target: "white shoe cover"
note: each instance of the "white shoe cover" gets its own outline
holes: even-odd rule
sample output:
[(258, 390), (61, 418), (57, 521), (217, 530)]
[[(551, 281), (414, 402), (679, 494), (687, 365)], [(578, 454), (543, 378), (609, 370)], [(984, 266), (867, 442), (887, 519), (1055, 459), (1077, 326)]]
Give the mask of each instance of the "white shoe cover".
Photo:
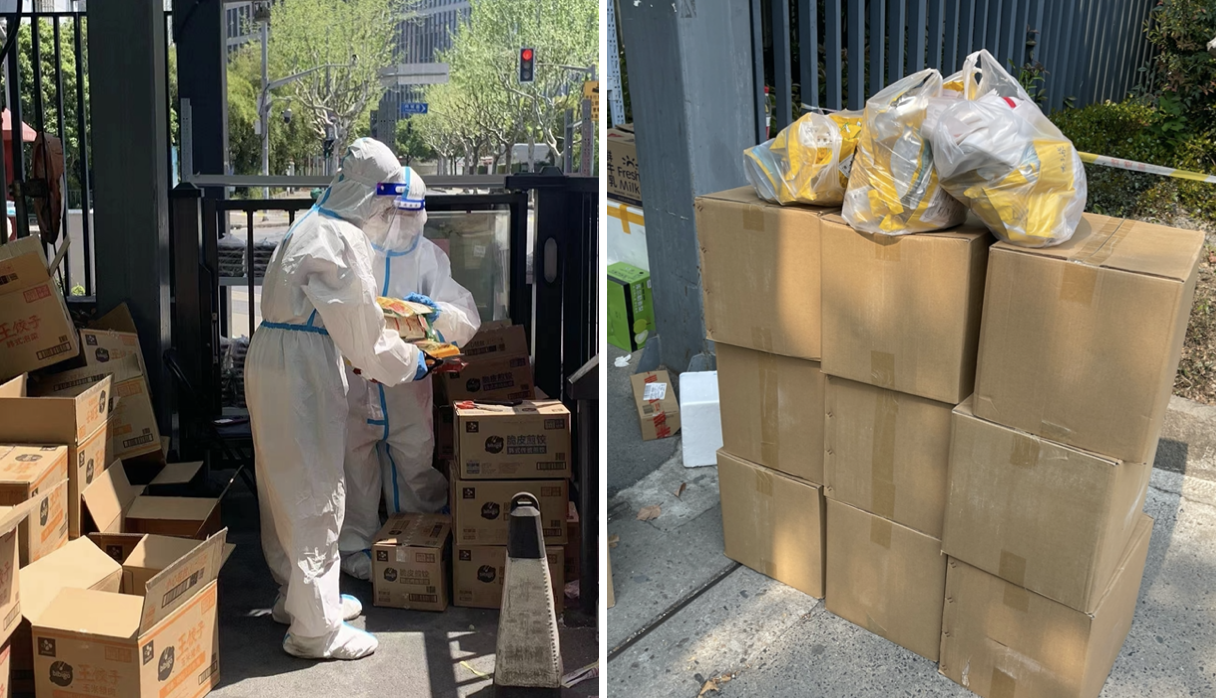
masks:
[(369, 551), (360, 551), (343, 556), (340, 564), (342, 572), (356, 579), (367, 581), (371, 578), (372, 567), (370, 555)]
[[(342, 594), (341, 596), (344, 621), (350, 621), (362, 615), (363, 609), (361, 602), (356, 598), (350, 595)], [(272, 611), (272, 619), (280, 624), (289, 625), (291, 621), (285, 609), (285, 597), (280, 594), (277, 598)]]
[(344, 623), (333, 634), (320, 638), (298, 638), (289, 633), (284, 637), (283, 648), (290, 655), (301, 658), (317, 659), (356, 660), (373, 654), (378, 647), (378, 640), (371, 634)]

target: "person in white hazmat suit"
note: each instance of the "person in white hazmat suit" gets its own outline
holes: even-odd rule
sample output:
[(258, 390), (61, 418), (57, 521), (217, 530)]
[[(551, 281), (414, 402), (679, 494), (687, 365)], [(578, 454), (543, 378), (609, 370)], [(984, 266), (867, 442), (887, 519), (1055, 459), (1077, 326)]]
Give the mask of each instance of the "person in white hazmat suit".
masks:
[(339, 592), (340, 564), (338, 540), (344, 518), (346, 490), (343, 471), (347, 422), (347, 380), (342, 357), (360, 368), (364, 377), (389, 386), (426, 378), (428, 368), (421, 352), (386, 327), (372, 270), (374, 254), (366, 233), (383, 236), (393, 217), (392, 199), (374, 196), (379, 182), (403, 182), (404, 170), (386, 145), (367, 138), (355, 141), (343, 159), (340, 172), (314, 206), (295, 223), (273, 254), (262, 288), (262, 325), (254, 334), (247, 354), (245, 384), (255, 450), (263, 551), (280, 593), (272, 613), (274, 620), (291, 624), (282, 646), (287, 653), (304, 658), (357, 659), (376, 651), (375, 637), (344, 622), (361, 614), (360, 602)]
[[(343, 572), (367, 581), (371, 574), (370, 546), (381, 525), (378, 508), (382, 494), (387, 512), (437, 513), (447, 504), (448, 482), (432, 464), (434, 443), (431, 381), (413, 382), (392, 387), (361, 381), (348, 367), (349, 407), (346, 462), (347, 514), (339, 542)], [(439, 310), (432, 324), (442, 340), (461, 347), (474, 337), (481, 323), (473, 295), (452, 279), (450, 261), (444, 251), (422, 234), (427, 218), (424, 180), (407, 166), (405, 180), (395, 201), (396, 214), (384, 237), (370, 237), (375, 256), (373, 270), (379, 295), (418, 302)], [(390, 186), (380, 193), (393, 193)]]

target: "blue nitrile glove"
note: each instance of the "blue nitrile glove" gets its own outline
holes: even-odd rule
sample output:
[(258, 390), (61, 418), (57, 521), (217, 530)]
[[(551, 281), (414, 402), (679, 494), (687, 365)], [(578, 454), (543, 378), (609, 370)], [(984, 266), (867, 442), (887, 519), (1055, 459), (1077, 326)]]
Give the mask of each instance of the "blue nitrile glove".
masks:
[(429, 369), (427, 363), (425, 354), (420, 351), (419, 361), (413, 381), (419, 381), (425, 378), (429, 373)]
[(408, 302), (418, 303), (430, 307), (435, 311), (432, 315), (432, 320), (438, 317), (441, 311), (437, 303), (425, 295), (417, 293), (410, 293), (404, 300)]

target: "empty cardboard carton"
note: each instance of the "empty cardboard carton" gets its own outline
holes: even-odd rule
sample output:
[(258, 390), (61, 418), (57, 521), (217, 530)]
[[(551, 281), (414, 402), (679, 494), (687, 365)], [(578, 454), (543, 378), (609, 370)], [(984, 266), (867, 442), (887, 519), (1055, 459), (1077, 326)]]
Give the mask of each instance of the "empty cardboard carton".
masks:
[(0, 247), (0, 381), (12, 378), (25, 372), (52, 365), (75, 356), (79, 350), (77, 337), (61, 291), (51, 276), (41, 239), (38, 235), (14, 240)]
[(971, 401), (964, 402), (954, 411), (947, 509), (942, 550), (955, 558), (1080, 611), (1093, 611), (1106, 589), (1133, 532), (1145, 499), (1152, 466), (1144, 464), (1125, 463), (1056, 443), (980, 419), (971, 413)]
[(49, 397), (30, 397), (27, 376), (20, 376), (0, 386), (0, 413), (6, 416), (0, 420), (0, 441), (62, 445), (68, 446), (69, 473), (68, 512), (70, 537), (80, 537), (80, 494), (109, 463), (107, 426), (113, 407), (112, 379), (108, 376), (95, 383), (77, 386), (64, 395)]
[(461, 347), (461, 353), (466, 359), (473, 358), (508, 356), (529, 356), (529, 350), (525, 328), (521, 325), (487, 323), (482, 325), (471, 341)]
[(542, 402), (524, 401), (513, 405), (496, 405), (471, 402), (455, 403), (456, 454), (461, 479), (549, 479), (569, 477), (571, 470), (570, 412), (558, 401)]
[[(456, 546), (452, 567), (453, 573), (453, 606), (462, 607), (499, 609), (502, 601), (506, 556), (506, 546)], [(560, 611), (563, 607), (566, 578), (563, 570), (564, 554), (562, 546), (547, 546), (545, 550), (556, 609)]]
[(114, 463), (87, 488), (82, 496), (82, 525), (85, 532), (153, 534), (203, 539), (220, 530), (220, 498), (202, 497), (160, 497), (141, 494), (145, 488), (130, 483), (121, 463)]
[(821, 488), (746, 461), (718, 450), (719, 481), (726, 556), (752, 569), (816, 598), (824, 598), (824, 508)]
[(206, 694), (219, 682), (217, 604), (217, 582), (226, 531), (221, 531), (153, 577), (134, 595), (75, 588), (62, 589), (32, 624), (37, 692), (41, 695), (94, 692), (99, 680), (115, 695), (145, 698), (193, 698)]
[(1034, 250), (1002, 243), (994, 246), (988, 276), (975, 404), (975, 415), (1056, 441), (1132, 463), (1152, 463), (1174, 382), (1190, 312), (1204, 233), (1086, 214), (1073, 237), (1061, 245)]
[(815, 361), (821, 359), (820, 252), (820, 217), (824, 212), (840, 210), (795, 206), (785, 207), (761, 201), (750, 186), (699, 197), (695, 203), (697, 237), (699, 245), (706, 336), (716, 342)]
[(1022, 588), (950, 557), (946, 586), (946, 601), (943, 616), (939, 672), (984, 698), (1006, 698), (1014, 696), (1097, 698), (1102, 688), (1132, 624), (1151, 536), (1152, 519), (1139, 513), (1136, 529), (1102, 598), (1091, 614), (1078, 611)]
[(717, 343), (716, 349), (723, 446), (724, 450), (743, 459), (819, 485), (824, 484), (824, 402), (825, 376), (820, 369), (819, 363)]
[(952, 405), (831, 376), (827, 385), (825, 443), (825, 496), (912, 528), (931, 537), (940, 539), (945, 512)]
[(451, 518), (445, 515), (431, 514), (392, 514), (376, 537), (372, 549), (374, 602), (375, 606), (432, 611), (444, 611), (448, 605), (447, 546), (451, 531)]
[(28, 517), (31, 503), (27, 502), (15, 506), (7, 507), (0, 507), (0, 643), (6, 641), (17, 628), (22, 612), (22, 590), (19, 583), (19, 525)]
[(197, 462), (177, 463), (166, 464), (147, 486), (146, 491), (148, 495), (171, 497), (182, 497), (189, 496), (196, 491), (205, 479), (206, 470), (202, 461)]
[(940, 233), (892, 236), (864, 234), (853, 230), (841, 217), (833, 215), (822, 219), (822, 293), (823, 371), (829, 374), (955, 405), (971, 394), (974, 382), (988, 250), (993, 239), (981, 224), (971, 223)]
[(69, 523), (67, 517), (68, 479), (67, 446), (0, 446), (0, 505), (16, 505), (32, 500), (29, 517), (19, 526), (20, 565), (25, 566), (59, 548), (68, 540)]
[(31, 621), (36, 620), (62, 589), (70, 587), (117, 593), (121, 590), (122, 574), (121, 564), (108, 556), (87, 538), (79, 538), (19, 571), (23, 586), (22, 610), (23, 620), (13, 638), (12, 676), (15, 691), (20, 694), (34, 694), (34, 659), (31, 632)]
[(138, 331), (133, 317), (126, 303), (121, 303), (105, 315), (89, 323), (88, 327), (80, 331), (82, 349), (81, 353), (87, 365), (104, 365), (131, 357), (137, 361), (140, 374), (147, 374), (139, 342)]
[(88, 538), (107, 555), (120, 564), (124, 563), (130, 556), (139, 543), (145, 538), (147, 534), (133, 533), (108, 533), (94, 532), (88, 534)]
[(940, 646), (943, 597), (946, 580), (946, 557), (941, 554), (940, 540), (835, 500), (827, 500), (827, 566), (825, 607), (832, 613), (931, 660), (937, 661)]
[(635, 374), (630, 377), (635, 404), (638, 413), (642, 440), (651, 440), (668, 437), (680, 431), (680, 410), (674, 384), (665, 370)]
[(456, 544), (464, 545), (506, 545), (508, 538), (508, 516), (512, 499), (517, 493), (526, 492), (537, 498), (540, 504), (544, 541), (546, 545), (566, 544), (566, 525), (569, 484), (568, 480), (529, 480), (507, 481), (485, 480), (465, 480), (451, 478), (451, 508), (453, 513)]

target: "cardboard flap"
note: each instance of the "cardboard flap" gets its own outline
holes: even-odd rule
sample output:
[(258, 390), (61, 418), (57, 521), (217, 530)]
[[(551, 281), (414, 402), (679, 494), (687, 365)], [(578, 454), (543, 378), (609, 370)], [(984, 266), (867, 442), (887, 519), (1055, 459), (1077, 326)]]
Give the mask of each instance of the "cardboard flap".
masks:
[(59, 396), (34, 397), (29, 393), (33, 385), (24, 374), (0, 387), (0, 413), (5, 416), (0, 422), (0, 438), (29, 442), (60, 443), (69, 445), (82, 442), (105, 424), (110, 415), (112, 391), (109, 375), (96, 383), (79, 385)]
[(88, 539), (91, 541), (109, 557), (120, 564), (125, 563), (138, 544), (145, 538), (145, 534), (131, 533), (106, 533), (94, 532), (88, 534)]
[(82, 515), (91, 518), (94, 527), (97, 531), (105, 533), (119, 533), (122, 529), (122, 519), (124, 514), (136, 500), (143, 488), (130, 484), (120, 460), (116, 462), (96, 476), (94, 482), (82, 492)]
[(130, 595), (76, 588), (63, 588), (36, 621), (34, 627), (115, 639), (135, 639), (138, 626), (141, 598)]
[(138, 330), (127, 304), (123, 302), (102, 317), (89, 323), (88, 328), (93, 329), (104, 330), (137, 334)]
[(27, 396), (27, 392), (28, 374), (22, 374), (0, 385), (0, 398), (19, 398)]
[(34, 500), (30, 500), (18, 505), (9, 507), (0, 507), (0, 536), (4, 536), (18, 527), (27, 517), (31, 509), (37, 502)]
[(27, 288), (33, 285), (49, 280), (48, 262), (39, 237), (32, 236), (15, 240), (5, 245), (0, 245), (0, 295)]
[(11, 447), (3, 446), (4, 452), (0, 454), (0, 482), (30, 484), (39, 482), (45, 473), (56, 466), (60, 461), (66, 459), (67, 448), (63, 446), (47, 446), (20, 445)]
[(96, 384), (111, 375), (114, 382), (122, 382), (142, 375), (142, 370), (137, 359), (133, 356), (105, 365), (92, 365), (48, 375), (39, 375), (31, 377), (33, 395), (41, 397), (54, 397), (73, 396), (81, 392), (81, 387)]
[(128, 517), (133, 520), (197, 521), (200, 528), (219, 504), (220, 499), (207, 497), (171, 497), (146, 495), (136, 498), (127, 511)]
[(204, 465), (203, 461), (184, 463), (168, 463), (151, 482), (150, 486), (172, 486), (190, 484)]
[(60, 589), (70, 586), (75, 587), (94, 588), (109, 581), (115, 584), (112, 590), (117, 591), (117, 577), (121, 570), (121, 565), (88, 539), (82, 538), (70, 542), (58, 550), (34, 562), (20, 570), (21, 611), (24, 617), (32, 622), (37, 622), (41, 613), (51, 604)]
[(147, 632), (157, 623), (185, 603), (217, 577), (222, 564), (227, 528), (220, 531), (195, 547), (192, 552), (184, 556), (147, 582), (144, 595), (142, 615), (139, 627), (140, 633)]
[(441, 548), (445, 545), (451, 530), (451, 517), (439, 514), (395, 514), (390, 517), (376, 538), (376, 543), (398, 546)]

